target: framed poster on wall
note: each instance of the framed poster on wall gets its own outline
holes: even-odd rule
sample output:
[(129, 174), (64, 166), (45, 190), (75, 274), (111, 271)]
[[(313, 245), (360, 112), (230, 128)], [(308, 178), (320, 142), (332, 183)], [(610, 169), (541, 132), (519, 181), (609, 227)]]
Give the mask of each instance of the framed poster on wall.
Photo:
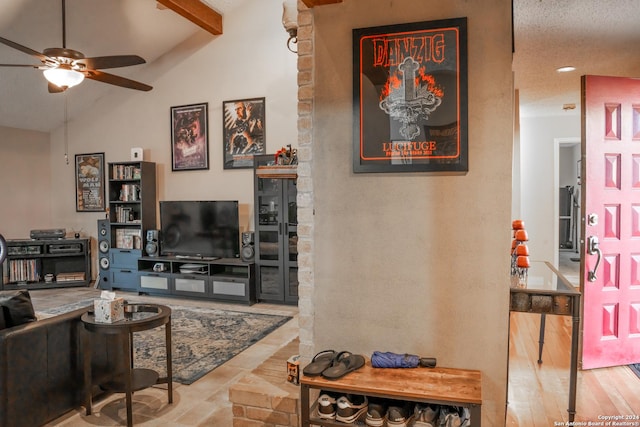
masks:
[(452, 19), (357, 29), (353, 29), (353, 58), (354, 62), (353, 91), (354, 128), (353, 149), (353, 167), (355, 173), (379, 172), (468, 171), (467, 45), (467, 18)]
[(208, 136), (208, 103), (202, 103), (182, 106), (171, 107), (171, 139), (172, 171), (201, 170), (209, 170)]
[(257, 98), (232, 100), (223, 102), (223, 153), (224, 169), (253, 168), (253, 155), (266, 154), (265, 125), (265, 97)]
[(105, 211), (105, 184), (104, 153), (95, 153), (91, 154), (75, 154), (76, 208), (76, 212), (94, 212)]

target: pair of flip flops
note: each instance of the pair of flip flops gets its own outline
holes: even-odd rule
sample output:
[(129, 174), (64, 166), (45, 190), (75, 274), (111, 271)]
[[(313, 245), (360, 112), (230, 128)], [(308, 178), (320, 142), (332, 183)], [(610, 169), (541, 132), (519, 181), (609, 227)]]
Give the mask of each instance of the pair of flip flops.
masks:
[(365, 359), (362, 355), (354, 354), (348, 351), (335, 352), (334, 350), (325, 350), (316, 354), (308, 365), (303, 369), (303, 373), (308, 376), (314, 376), (321, 375), (325, 378), (330, 379), (338, 379), (350, 372), (357, 370), (365, 365)]

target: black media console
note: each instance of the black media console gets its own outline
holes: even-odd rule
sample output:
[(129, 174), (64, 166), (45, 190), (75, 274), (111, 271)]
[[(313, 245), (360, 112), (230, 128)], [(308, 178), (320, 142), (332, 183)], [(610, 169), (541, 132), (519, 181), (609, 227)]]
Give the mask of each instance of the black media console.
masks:
[(90, 239), (41, 239), (7, 240), (7, 259), (0, 267), (0, 289), (8, 290), (15, 289), (39, 289), (88, 286), (91, 281), (90, 256)]
[(149, 294), (182, 296), (224, 301), (245, 303), (250, 305), (256, 303), (255, 280), (255, 264), (234, 258), (207, 259), (161, 256), (157, 257), (143, 257), (138, 259), (138, 270), (140, 281), (139, 292)]

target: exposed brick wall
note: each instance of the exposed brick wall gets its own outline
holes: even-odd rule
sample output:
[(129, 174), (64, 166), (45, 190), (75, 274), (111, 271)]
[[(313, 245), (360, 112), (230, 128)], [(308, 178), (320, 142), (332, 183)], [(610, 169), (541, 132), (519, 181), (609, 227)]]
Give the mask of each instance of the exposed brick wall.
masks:
[(307, 8), (302, 1), (298, 1), (298, 143), (298, 182), (297, 187), (298, 225), (297, 229), (298, 237), (299, 323), (300, 348), (299, 355), (309, 358), (313, 353), (313, 315), (314, 255), (314, 207), (312, 167), (313, 145), (312, 119), (314, 88), (313, 73), (314, 69), (313, 48), (313, 19), (312, 10)]

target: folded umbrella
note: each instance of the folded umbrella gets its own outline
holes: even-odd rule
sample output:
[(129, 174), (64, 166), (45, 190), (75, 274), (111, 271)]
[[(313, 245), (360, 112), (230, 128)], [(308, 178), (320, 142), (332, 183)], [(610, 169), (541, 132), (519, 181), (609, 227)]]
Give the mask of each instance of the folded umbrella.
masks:
[(401, 354), (390, 352), (386, 352), (374, 351), (371, 358), (372, 367), (377, 368), (405, 368), (428, 367), (432, 368), (436, 366), (436, 358), (422, 358), (416, 355), (408, 354)]

